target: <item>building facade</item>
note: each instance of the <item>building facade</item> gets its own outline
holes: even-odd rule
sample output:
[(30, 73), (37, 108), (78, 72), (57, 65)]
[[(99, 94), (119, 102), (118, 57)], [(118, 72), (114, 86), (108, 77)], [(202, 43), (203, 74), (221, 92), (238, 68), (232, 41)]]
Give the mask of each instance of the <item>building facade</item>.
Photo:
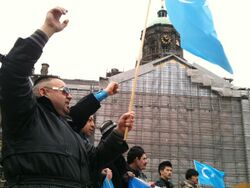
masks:
[[(239, 183), (246, 182), (250, 182), (250, 110), (249, 89), (236, 89), (230, 82), (231, 80), (223, 79), (201, 67), (197, 65), (188, 63), (183, 57), (183, 53), (180, 47), (180, 37), (167, 18), (167, 12), (162, 8), (158, 13), (158, 18), (146, 29), (145, 42), (143, 48), (143, 54), (136, 87), (135, 98), (133, 109), (136, 115), (135, 129), (130, 132), (127, 139), (130, 146), (137, 145), (142, 146), (145, 150), (149, 159), (149, 164), (146, 171), (149, 180), (154, 181), (158, 179), (158, 164), (164, 160), (170, 160), (173, 165), (173, 183), (177, 188), (180, 182), (185, 179), (185, 173), (188, 168), (194, 168), (193, 159), (208, 164), (220, 170), (225, 172), (225, 183), (227, 187), (231, 187)], [(118, 94), (107, 99), (102, 103), (102, 107), (97, 113), (96, 117), (97, 125), (108, 119), (117, 120), (120, 115), (128, 110), (135, 70), (134, 69), (109, 77), (109, 80), (116, 81), (120, 84), (120, 89)], [(96, 133), (96, 142), (98, 142), (100, 135), (99, 130)]]
[[(189, 65), (181, 59), (171, 54), (170, 56), (141, 66), (140, 72), (137, 85), (133, 110), (135, 111), (136, 116), (135, 129), (128, 134), (128, 141), (130, 146), (137, 145), (141, 145), (145, 150), (149, 159), (149, 164), (146, 172), (149, 179), (153, 181), (158, 178), (158, 164), (164, 160), (170, 160), (173, 165), (173, 182), (177, 188), (179, 183), (183, 180), (185, 172), (188, 168), (194, 167), (193, 160), (209, 164), (218, 169), (225, 172), (225, 182), (227, 186), (231, 187), (241, 182), (249, 182), (250, 134), (250, 111), (249, 90), (237, 90), (231, 89), (231, 84), (226, 80), (220, 78)], [(117, 120), (120, 115), (128, 110), (130, 100), (134, 69), (132, 70), (109, 78), (109, 79), (120, 83), (120, 89), (119, 93), (107, 99), (102, 103), (102, 107), (97, 113), (96, 117), (97, 125), (103, 121), (108, 119)], [(97, 131), (96, 138), (98, 140), (101, 134)]]

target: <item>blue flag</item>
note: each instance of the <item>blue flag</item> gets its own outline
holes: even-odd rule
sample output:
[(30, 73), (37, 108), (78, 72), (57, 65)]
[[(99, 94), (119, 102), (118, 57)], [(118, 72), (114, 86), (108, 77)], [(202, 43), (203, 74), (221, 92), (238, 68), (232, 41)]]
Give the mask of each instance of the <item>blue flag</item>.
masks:
[(225, 188), (224, 181), (224, 172), (218, 170), (206, 164), (201, 163), (195, 160), (194, 159), (194, 163), (195, 167), (199, 174), (198, 179), (200, 184), (205, 185), (210, 185), (214, 187), (215, 188)]
[(135, 178), (130, 178), (128, 184), (128, 188), (149, 188), (150, 186), (145, 182), (144, 181), (139, 179), (140, 178), (133, 177)]
[(221, 67), (225, 70), (232, 74), (233, 71), (229, 63), (225, 53), (222, 45), (218, 39), (214, 26), (211, 13), (209, 9), (207, 4), (207, 0), (165, 0), (166, 5), (168, 13), (170, 20), (175, 28), (179, 33), (181, 37), (181, 47), (186, 50), (193, 54)]
[(106, 177), (104, 181), (103, 182), (102, 188), (114, 188), (114, 186), (111, 180), (110, 180)]

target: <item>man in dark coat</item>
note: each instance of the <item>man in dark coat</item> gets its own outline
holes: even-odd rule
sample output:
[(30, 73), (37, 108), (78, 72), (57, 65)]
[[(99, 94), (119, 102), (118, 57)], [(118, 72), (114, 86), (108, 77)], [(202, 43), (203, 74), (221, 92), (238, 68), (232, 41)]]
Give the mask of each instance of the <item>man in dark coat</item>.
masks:
[(186, 178), (187, 179), (182, 182), (181, 182), (180, 186), (181, 184), (181, 188), (200, 188), (200, 187), (198, 183), (198, 177), (199, 175), (198, 171), (197, 171), (194, 169), (188, 169), (186, 172), (185, 176)]
[[(2, 164), (6, 178), (10, 187), (41, 187), (39, 188), (48, 187), (91, 188), (92, 184), (90, 178), (90, 173), (91, 169), (101, 169), (109, 162), (128, 149), (127, 143), (123, 139), (123, 135), (127, 126), (131, 131), (134, 121), (134, 112), (128, 112), (122, 115), (118, 121), (118, 125), (105, 141), (100, 143), (96, 148), (82, 141), (79, 135), (71, 128), (66, 119), (69, 113), (73, 122), (81, 121), (88, 118), (89, 114), (82, 118), (82, 111), (81, 103), (75, 105), (76, 110), (71, 112), (69, 105), (72, 98), (69, 90), (64, 82), (59, 78), (49, 78), (41, 80), (33, 89), (29, 77), (32, 72), (32, 68), (39, 58), (42, 52), (43, 47), (51, 36), (55, 33), (63, 30), (68, 25), (68, 19), (60, 23), (60, 17), (68, 12), (64, 8), (56, 7), (49, 11), (42, 27), (29, 37), (25, 39), (19, 38), (12, 49), (5, 57), (1, 69), (0, 85), (2, 89), (2, 96), (1, 107), (3, 131)], [(94, 96), (90, 95), (90, 101)]]
[(161, 187), (172, 188), (174, 187), (171, 181), (170, 181), (172, 177), (172, 165), (170, 161), (164, 161), (160, 163), (158, 167), (158, 172), (160, 176), (160, 177), (155, 183), (156, 186)]
[(151, 186), (153, 182), (148, 182), (147, 177), (142, 171), (146, 169), (147, 163), (148, 163), (146, 154), (144, 150), (141, 146), (134, 146), (130, 148), (127, 154), (127, 159), (126, 172), (123, 176), (123, 187), (127, 188), (128, 187), (128, 183), (131, 177), (136, 177), (142, 180)]
[[(123, 180), (123, 176), (126, 172), (127, 173), (126, 165), (127, 165), (126, 161), (122, 154), (118, 155), (115, 160), (110, 163), (106, 166), (107, 168), (111, 169), (112, 173), (112, 181), (115, 188), (124, 188)], [(102, 135), (101, 140), (105, 142), (106, 138), (111, 134), (114, 128), (116, 128), (117, 125), (112, 120), (108, 120), (104, 122), (101, 124), (100, 129)]]

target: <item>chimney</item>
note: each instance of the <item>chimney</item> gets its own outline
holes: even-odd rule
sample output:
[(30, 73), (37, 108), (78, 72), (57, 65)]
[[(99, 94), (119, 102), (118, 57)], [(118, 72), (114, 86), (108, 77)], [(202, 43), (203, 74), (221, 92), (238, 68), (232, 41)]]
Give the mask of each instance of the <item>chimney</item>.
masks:
[(106, 77), (110, 77), (120, 73), (122, 72), (118, 70), (120, 69), (114, 68), (113, 69), (112, 67), (111, 72), (106, 73)]
[(41, 72), (40, 70), (41, 75), (47, 75), (48, 73), (49, 64), (45, 63), (42, 64)]

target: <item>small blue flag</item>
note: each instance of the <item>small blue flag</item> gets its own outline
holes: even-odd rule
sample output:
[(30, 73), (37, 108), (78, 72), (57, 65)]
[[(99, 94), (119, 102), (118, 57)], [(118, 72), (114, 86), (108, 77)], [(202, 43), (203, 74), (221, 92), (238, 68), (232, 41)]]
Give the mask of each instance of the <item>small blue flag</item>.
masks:
[(140, 178), (132, 177), (134, 178), (130, 178), (128, 184), (128, 188), (149, 188), (150, 187), (147, 183), (142, 180), (138, 179)]
[(102, 188), (114, 188), (114, 186), (111, 180), (110, 180), (106, 177), (104, 181), (103, 182)]
[(205, 185), (210, 185), (214, 187), (215, 188), (225, 188), (224, 181), (224, 172), (218, 170), (206, 164), (201, 163), (195, 160), (194, 159), (194, 163), (195, 167), (199, 174), (198, 179), (200, 184)]
[(165, 0), (166, 5), (170, 20), (175, 28), (179, 33), (181, 37), (181, 47), (186, 50), (193, 54), (221, 67), (225, 70), (232, 74), (234, 73), (229, 63), (225, 53), (222, 45), (218, 39), (216, 31), (215, 32), (212, 16), (207, 4), (207, 0)]

